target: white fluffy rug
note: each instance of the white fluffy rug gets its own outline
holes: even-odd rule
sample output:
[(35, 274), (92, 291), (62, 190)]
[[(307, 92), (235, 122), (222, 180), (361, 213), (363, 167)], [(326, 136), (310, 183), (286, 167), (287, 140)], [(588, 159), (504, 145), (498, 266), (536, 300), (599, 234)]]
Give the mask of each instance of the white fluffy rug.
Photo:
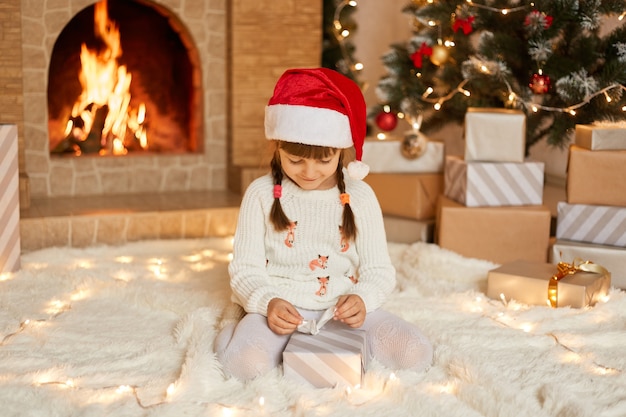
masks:
[(223, 377), (211, 349), (216, 331), (240, 312), (230, 304), (226, 266), (231, 245), (227, 239), (138, 242), (118, 247), (101, 247), (85, 249), (48, 249), (23, 255), (20, 273), (0, 275), (0, 412), (1, 416), (133, 416), (387, 416), (504, 417), (508, 416), (611, 417), (626, 416), (626, 292), (613, 289), (607, 301), (588, 309), (550, 308), (487, 299), (484, 295), (487, 271), (497, 265), (479, 260), (464, 258), (431, 244), (389, 245), (398, 272), (399, 286), (385, 308), (420, 326), (436, 346), (433, 366), (426, 373), (394, 372), (372, 362), (361, 389), (309, 389), (283, 379), (280, 369), (246, 385)]

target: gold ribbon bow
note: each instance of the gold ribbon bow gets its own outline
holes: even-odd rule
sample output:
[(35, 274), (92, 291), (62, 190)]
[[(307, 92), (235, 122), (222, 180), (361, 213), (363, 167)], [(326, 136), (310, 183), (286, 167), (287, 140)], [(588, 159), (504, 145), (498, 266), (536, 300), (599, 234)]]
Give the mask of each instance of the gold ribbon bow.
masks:
[(559, 262), (557, 265), (557, 273), (553, 275), (549, 281), (548, 290), (548, 300), (551, 307), (557, 307), (558, 303), (558, 284), (560, 280), (570, 275), (572, 275), (578, 272), (590, 272), (604, 275), (608, 275), (608, 270), (601, 266), (590, 261), (583, 261), (577, 257), (571, 264), (564, 262)]

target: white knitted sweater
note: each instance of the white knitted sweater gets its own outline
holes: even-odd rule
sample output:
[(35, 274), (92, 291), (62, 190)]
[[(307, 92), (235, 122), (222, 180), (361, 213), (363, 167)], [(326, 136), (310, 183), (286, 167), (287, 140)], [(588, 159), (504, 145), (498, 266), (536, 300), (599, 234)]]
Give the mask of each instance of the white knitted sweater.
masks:
[(234, 301), (242, 306), (247, 312), (267, 315), (267, 307), (270, 300), (276, 297), (287, 300), (297, 307), (312, 310), (322, 310), (333, 306), (341, 294), (358, 294), (363, 300), (368, 312), (380, 307), (394, 288), (396, 283), (395, 270), (390, 261), (381, 210), (373, 190), (365, 182), (352, 179), (345, 175), (346, 191), (350, 196), (350, 205), (354, 212), (357, 229), (356, 241), (343, 242), (340, 231), (343, 210), (337, 187), (327, 190), (303, 190), (287, 178), (283, 179), (281, 204), (286, 215), (292, 222), (292, 230), (276, 232), (268, 218), (273, 201), (273, 182), (269, 174), (256, 180), (248, 187), (242, 201), (234, 242), (233, 259), (229, 266)]

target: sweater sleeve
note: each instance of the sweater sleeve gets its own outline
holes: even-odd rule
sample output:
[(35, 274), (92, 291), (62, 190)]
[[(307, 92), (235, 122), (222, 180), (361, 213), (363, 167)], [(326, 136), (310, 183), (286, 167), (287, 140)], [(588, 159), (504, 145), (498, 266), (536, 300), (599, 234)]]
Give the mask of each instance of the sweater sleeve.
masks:
[(356, 247), (359, 258), (359, 279), (352, 292), (360, 296), (363, 300), (368, 312), (378, 309), (384, 304), (396, 285), (396, 272), (390, 260), (382, 213), (379, 203), (372, 189), (365, 183), (361, 182), (354, 190), (350, 191), (354, 196), (354, 204), (351, 203), (355, 214), (357, 228)]
[(230, 283), (233, 293), (234, 301), (241, 305), (246, 312), (267, 315), (267, 307), (270, 300), (279, 296), (272, 286), (266, 270), (266, 259), (264, 239), (266, 227), (271, 227), (267, 222), (267, 215), (263, 209), (269, 200), (263, 195), (263, 191), (266, 187), (262, 186), (263, 179), (254, 183), (252, 183), (244, 195), (241, 205), (233, 245), (233, 259), (229, 265)]

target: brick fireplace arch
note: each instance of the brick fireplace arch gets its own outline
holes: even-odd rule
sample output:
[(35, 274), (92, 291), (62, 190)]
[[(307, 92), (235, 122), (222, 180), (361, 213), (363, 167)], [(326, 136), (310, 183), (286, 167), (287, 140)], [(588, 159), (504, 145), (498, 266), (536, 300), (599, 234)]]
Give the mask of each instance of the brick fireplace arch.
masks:
[(197, 91), (190, 99), (196, 115), (190, 123), (191, 139), (197, 152), (167, 155), (144, 155), (140, 157), (80, 158), (51, 158), (49, 152), (47, 91), (48, 85), (48, 72), (54, 46), (61, 32), (76, 15), (97, 2), (85, 0), (70, 0), (66, 6), (52, 5), (48, 2), (22, 2), (22, 29), (24, 89), (24, 117), (25, 165), (30, 184), (30, 196), (45, 197), (118, 194), (131, 193), (224, 189), (227, 165), (226, 110), (226, 3), (207, 0), (187, 0), (183, 3), (177, 0), (132, 0), (139, 5), (150, 8), (166, 18), (174, 31), (180, 35), (194, 69), (191, 73), (191, 87)]
[[(168, 11), (136, 1), (101, 0), (77, 13), (63, 29), (55, 41), (49, 66), (47, 95), (50, 149), (52, 154), (60, 156), (134, 155), (138, 152), (167, 153), (202, 152), (199, 140), (202, 136), (202, 84), (192, 80), (201, 80), (200, 62), (195, 45), (184, 25)], [(93, 121), (93, 114), (102, 116)]]

